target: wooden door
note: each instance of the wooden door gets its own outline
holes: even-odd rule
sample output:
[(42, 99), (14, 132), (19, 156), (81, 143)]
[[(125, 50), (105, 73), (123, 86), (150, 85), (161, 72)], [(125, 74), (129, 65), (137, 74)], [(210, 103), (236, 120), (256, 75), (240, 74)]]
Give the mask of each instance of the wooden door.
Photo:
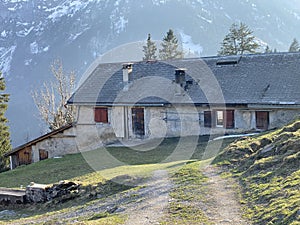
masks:
[(269, 126), (269, 112), (263, 111), (257, 111), (256, 114), (256, 128), (258, 129), (267, 130)]
[(132, 108), (132, 123), (133, 133), (138, 136), (143, 136), (145, 135), (144, 120), (144, 109), (142, 108)]
[(208, 127), (211, 128), (212, 126), (212, 111), (204, 111), (204, 127)]
[(27, 147), (26, 147), (22, 150), (17, 153), (17, 159), (18, 163), (16, 164), (21, 165), (25, 165), (30, 164), (32, 163), (31, 146)]
[(235, 127), (234, 118), (234, 110), (226, 110), (225, 112), (224, 110), (225, 124), (225, 128), (229, 129), (233, 129)]

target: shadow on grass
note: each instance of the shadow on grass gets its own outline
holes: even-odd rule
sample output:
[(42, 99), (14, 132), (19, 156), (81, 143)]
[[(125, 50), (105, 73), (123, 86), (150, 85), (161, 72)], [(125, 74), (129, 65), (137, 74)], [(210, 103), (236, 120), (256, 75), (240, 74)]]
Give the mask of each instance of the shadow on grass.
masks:
[[(61, 180), (70, 180), (77, 177), (83, 176), (92, 172), (124, 165), (134, 165), (153, 164), (160, 163), (173, 153), (179, 141), (179, 138), (165, 138), (159, 145), (152, 149), (147, 151), (141, 151), (135, 150), (129, 147), (113, 147), (101, 148), (93, 151), (70, 155), (67, 155), (61, 158), (51, 159), (45, 160), (25, 166), (22, 166), (10, 171), (0, 173), (0, 187), (25, 187), (31, 182), (49, 184), (57, 182)], [(190, 158), (185, 158), (185, 153), (189, 151), (189, 141), (192, 140), (188, 137), (182, 141), (186, 143), (180, 151), (179, 160), (173, 160), (176, 161), (180, 161), (181, 155), (184, 160), (200, 160), (204, 159), (204, 153), (206, 149), (209, 138), (209, 136), (200, 136), (197, 145)], [(227, 139), (223, 141), (223, 147), (234, 140), (231, 139)], [(119, 164), (115, 164), (110, 161), (112, 159), (117, 160)], [(207, 152), (206, 153), (205, 157), (212, 157)], [(105, 158), (105, 152), (108, 157), (110, 158)], [(212, 156), (216, 153), (212, 151)], [(97, 165), (94, 168), (93, 165)]]
[[(133, 165), (150, 164), (163, 162), (165, 160), (174, 152), (179, 142), (180, 138), (165, 138), (159, 145), (152, 149), (147, 151), (141, 151), (137, 150), (127, 147), (107, 147), (107, 152), (115, 158), (121, 162), (128, 165)], [(222, 140), (211, 141), (208, 149), (208, 143), (210, 136), (199, 136), (195, 149), (194, 149), (190, 158), (184, 158), (187, 156), (184, 154), (190, 152), (189, 146), (189, 142), (194, 141), (196, 137), (187, 137), (181, 138), (181, 141), (187, 145), (183, 145), (181, 152), (182, 157), (175, 161), (184, 160), (201, 160), (211, 158), (216, 156), (219, 152), (221, 150), (230, 143), (237, 138), (230, 138)]]
[[(43, 215), (47, 213), (46, 217), (53, 216), (60, 210), (64, 210), (63, 211), (71, 207), (73, 208), (69, 210), (76, 210), (76, 208), (83, 209), (92, 205), (94, 200), (105, 198), (133, 188), (136, 186), (127, 185), (114, 181), (115, 177), (114, 179), (103, 182), (96, 185), (89, 185), (80, 187), (78, 193), (71, 193), (51, 200), (45, 203), (28, 204), (24, 204), (5, 206), (0, 206), (0, 211), (5, 210), (13, 210), (17, 213), (2, 219), (0, 219), (0, 223), (10, 220), (17, 220), (19, 219), (26, 224), (26, 218), (35, 217), (35, 221), (40, 219), (38, 217)], [(105, 204), (102, 207), (100, 203), (99, 210), (107, 210)], [(126, 177), (127, 181), (134, 183), (134, 180), (128, 181), (129, 177)], [(105, 203), (105, 201), (100, 202)]]
[[(85, 207), (85, 205), (101, 196), (102, 198), (133, 188), (131, 185), (126, 185), (115, 178), (111, 179), (97, 178), (91, 176), (96, 176), (95, 169), (91, 167), (90, 162), (92, 161), (100, 165), (104, 164), (108, 167), (99, 167), (99, 170), (113, 168), (116, 166), (111, 166), (109, 161), (103, 155), (104, 147), (96, 150), (81, 154), (67, 155), (58, 159), (49, 159), (36, 163), (27, 166), (23, 166), (11, 171), (0, 174), (0, 186), (9, 187), (20, 187), (20, 185), (27, 186), (32, 180), (36, 183), (45, 183), (43, 184), (55, 183), (61, 180), (82, 179), (79, 177), (84, 177), (88, 184), (83, 187), (78, 195), (75, 194), (68, 199), (54, 199), (53, 201), (42, 204), (13, 207), (14, 210), (20, 211), (20, 214), (26, 214), (30, 216), (36, 216), (41, 215), (47, 212), (54, 213), (58, 210), (66, 209), (70, 207)], [(129, 147), (107, 147), (105, 150), (111, 158), (115, 158), (125, 165), (133, 165), (158, 164), (167, 158), (174, 150), (179, 142), (180, 138), (165, 138), (161, 143), (154, 148), (146, 151), (141, 151), (135, 150)], [(189, 160), (195, 161), (204, 159), (204, 156), (210, 156), (209, 154), (204, 155), (209, 138), (209, 136), (200, 136), (192, 155)], [(186, 151), (189, 151), (189, 141), (194, 140), (186, 136), (183, 141), (188, 145), (184, 146), (181, 153), (184, 157)], [(179, 162), (165, 168), (173, 168), (186, 164), (186, 162)], [(222, 142), (222, 147), (228, 145), (234, 139), (228, 139)], [(134, 185), (134, 179), (128, 175), (127, 179)], [(123, 171), (123, 176), (128, 171)], [(119, 178), (124, 179), (121, 175)], [(5, 209), (10, 209), (6, 207)]]

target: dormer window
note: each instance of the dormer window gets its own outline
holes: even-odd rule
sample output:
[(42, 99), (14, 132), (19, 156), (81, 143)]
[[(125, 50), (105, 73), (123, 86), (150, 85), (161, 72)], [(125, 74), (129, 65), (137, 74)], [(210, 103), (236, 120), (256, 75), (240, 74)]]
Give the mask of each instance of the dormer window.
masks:
[(218, 61), (217, 61), (216, 65), (220, 66), (225, 65), (234, 65), (238, 64), (238, 61), (236, 60), (220, 60)]

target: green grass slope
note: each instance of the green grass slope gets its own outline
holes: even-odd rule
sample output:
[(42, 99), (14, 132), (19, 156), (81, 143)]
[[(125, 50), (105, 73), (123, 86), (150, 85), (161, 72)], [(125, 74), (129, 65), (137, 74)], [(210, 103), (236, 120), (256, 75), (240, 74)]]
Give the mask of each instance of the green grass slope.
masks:
[(256, 224), (266, 224), (270, 225), (277, 224), (283, 225), (287, 224), (296, 225), (300, 224), (300, 120), (273, 132), (267, 133), (258, 137), (249, 137), (231, 144), (214, 160), (214, 163), (229, 167), (231, 173), (239, 179), (243, 191), (242, 193), (245, 205), (246, 212), (246, 216), (250, 218)]
[[(138, 184), (152, 175), (153, 170), (161, 170), (176, 171), (191, 159), (198, 160), (209, 158), (229, 143), (234, 139), (211, 141), (208, 150), (207, 147), (209, 138), (205, 136), (198, 139), (194, 148), (190, 150), (191, 142), (195, 142), (195, 137), (187, 137), (182, 140), (175, 138), (166, 138), (157, 147), (155, 144), (153, 149), (147, 150), (150, 146), (138, 146), (143, 150), (135, 150), (135, 148), (117, 147), (102, 148), (81, 154), (67, 155), (61, 158), (56, 158), (44, 160), (27, 166), (21, 166), (11, 171), (0, 173), (0, 187), (24, 187), (31, 182), (47, 184), (55, 183), (61, 180), (69, 180), (77, 182), (81, 184), (79, 192), (62, 198), (58, 198), (46, 203), (42, 203), (34, 205), (6, 206), (0, 206), (0, 210), (13, 209), (17, 214), (14, 216), (9, 216), (6, 218), (0, 218), (0, 224), (5, 224), (9, 221), (13, 223), (28, 224), (32, 221), (50, 221), (44, 224), (56, 224), (59, 222), (52, 219), (53, 215), (64, 213), (68, 213), (83, 209), (94, 203), (101, 196), (101, 201), (105, 202), (106, 198), (128, 191), (135, 187), (134, 184)], [(178, 181), (184, 182), (188, 177), (193, 177), (193, 181), (187, 180), (183, 187), (186, 188), (179, 191), (185, 193), (183, 199), (179, 199), (177, 203), (171, 206), (176, 212), (176, 208), (181, 201), (185, 201), (188, 196), (188, 189), (190, 194), (198, 184), (202, 182), (202, 175), (194, 172), (199, 167), (197, 162), (194, 167), (189, 169), (181, 170), (177, 174)], [(95, 217), (76, 218), (84, 224), (119, 224), (119, 220), (125, 220), (117, 215), (113, 218), (102, 212), (96, 212)], [(183, 211), (169, 219), (171, 222), (179, 218), (183, 219), (191, 212), (190, 220), (197, 212), (185, 210), (195, 210), (190, 207), (185, 207)], [(114, 159), (119, 159), (120, 164), (112, 164), (110, 161), (112, 155)], [(180, 140), (183, 146), (177, 152), (175, 150)], [(65, 224), (70, 224), (71, 218), (63, 222)], [(169, 155), (174, 155), (174, 157), (168, 159)], [(208, 151), (213, 148), (216, 151)], [(98, 165), (92, 168), (91, 165)], [(189, 164), (190, 167), (195, 164)]]
[[(193, 137), (187, 137), (182, 139), (182, 148), (174, 154), (180, 138), (165, 138), (159, 145), (150, 146), (152, 150), (135, 150), (135, 148), (121, 147), (115, 147), (101, 148), (80, 154), (67, 155), (61, 158), (53, 158), (45, 160), (25, 166), (20, 166), (13, 170), (0, 173), (0, 187), (15, 187), (26, 186), (31, 182), (49, 184), (57, 182), (61, 180), (70, 180), (82, 182), (89, 184), (94, 184), (102, 180), (94, 174), (101, 174), (102, 178), (111, 179), (117, 176), (126, 174), (131, 175), (143, 174), (144, 175), (160, 167), (158, 164), (192, 159), (198, 159), (198, 160), (210, 158), (209, 150), (206, 149), (209, 136), (201, 136), (198, 140)], [(222, 148), (232, 142), (234, 139), (211, 141), (210, 148), (218, 147)], [(190, 150), (190, 143), (196, 141), (196, 145), (194, 149)], [(150, 148), (147, 144), (139, 146), (139, 149)], [(114, 164), (111, 158), (118, 160), (119, 163)], [(172, 153), (176, 156), (166, 161)], [(219, 152), (213, 152), (212, 155)]]

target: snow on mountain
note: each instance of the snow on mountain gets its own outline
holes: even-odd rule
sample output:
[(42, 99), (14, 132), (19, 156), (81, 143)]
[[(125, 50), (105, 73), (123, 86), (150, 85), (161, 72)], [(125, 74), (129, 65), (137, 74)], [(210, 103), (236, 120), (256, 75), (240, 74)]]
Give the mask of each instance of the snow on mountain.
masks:
[(37, 42), (36, 41), (30, 44), (30, 50), (31, 54), (35, 54), (39, 53), (38, 46)]
[(181, 30), (179, 30), (180, 37), (182, 45), (183, 50), (184, 49), (186, 57), (188, 55), (192, 55), (194, 57), (199, 57), (203, 51), (203, 47), (199, 44), (195, 44), (192, 40), (192, 38), (191, 36), (186, 34)]
[(152, 0), (152, 3), (157, 6), (159, 6), (165, 4), (167, 4), (165, 3), (169, 0)]
[(0, 70), (3, 74), (3, 75), (9, 72), (11, 67), (11, 63), (14, 51), (15, 51), (17, 46), (13, 45), (8, 48), (0, 47)]
[(25, 27), (21, 30), (17, 32), (16, 33), (17, 36), (20, 37), (25, 37), (35, 28), (32, 26), (29, 28), (28, 28)]
[[(149, 32), (154, 40), (161, 40), (170, 27), (174, 30), (187, 56), (198, 56), (215, 55), (220, 47), (220, 43), (233, 22), (245, 22), (254, 32), (259, 42), (281, 51), (286, 51), (293, 38), (300, 38), (300, 31), (294, 28), (299, 26), (300, 20), (300, 5), (297, 0), (282, 1), (278, 0), (269, 1), (253, 0), (233, 0), (229, 1), (213, 0), (120, 0), (113, 1), (106, 0), (1, 0), (0, 4), (0, 69), (7, 80), (8, 91), (12, 95), (7, 115), (10, 121), (13, 142), (14, 146), (23, 143), (28, 137), (33, 138), (45, 132), (37, 118), (38, 114), (32, 102), (31, 93), (33, 89), (39, 88), (43, 82), (51, 80), (52, 76), (49, 68), (51, 63), (58, 58), (62, 59), (66, 71), (75, 70), (79, 77), (95, 59), (116, 46), (139, 41), (145, 41)], [(141, 54), (133, 54), (129, 51), (130, 59), (141, 60)]]
[(52, 20), (52, 22), (55, 22), (64, 16), (73, 17), (76, 12), (85, 8), (89, 3), (89, 1), (81, 1), (77, 0), (73, 1), (69, 0), (71, 1), (67, 1), (62, 4), (55, 7), (44, 10), (47, 12), (51, 12), (51, 14), (46, 18)]

